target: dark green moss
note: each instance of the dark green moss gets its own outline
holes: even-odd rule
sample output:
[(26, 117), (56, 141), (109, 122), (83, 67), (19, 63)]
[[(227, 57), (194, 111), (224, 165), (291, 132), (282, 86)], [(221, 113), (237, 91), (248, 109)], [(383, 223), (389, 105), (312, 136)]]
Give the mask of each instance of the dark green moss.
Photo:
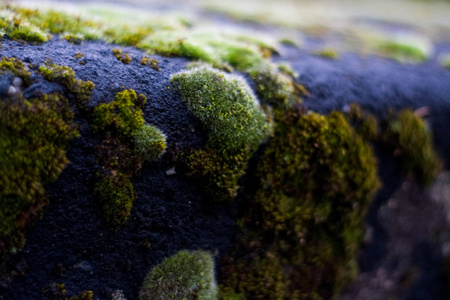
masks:
[(49, 81), (57, 82), (63, 85), (71, 92), (75, 95), (79, 103), (78, 105), (81, 107), (85, 107), (89, 104), (91, 97), (92, 90), (96, 87), (91, 81), (84, 81), (76, 79), (75, 72), (70, 68), (66, 66), (59, 66), (55, 64), (50, 64), (48, 63), (44, 66), (40, 66), (39, 70), (43, 77)]
[(47, 287), (43, 289), (42, 293), (47, 299), (58, 300), (92, 300), (94, 299), (94, 295), (92, 291), (84, 291), (80, 294), (78, 296), (74, 296), (70, 297), (67, 294), (66, 285), (63, 283), (59, 284), (57, 283), (52, 283), (47, 286)]
[(95, 193), (102, 208), (104, 218), (109, 227), (113, 229), (117, 229), (121, 225), (125, 223), (129, 216), (134, 201), (136, 197), (132, 184), (127, 176), (118, 172), (111, 172), (113, 173), (104, 175), (95, 183)]
[(350, 104), (349, 109), (345, 116), (350, 124), (354, 127), (357, 133), (362, 137), (369, 140), (374, 140), (378, 138), (380, 133), (379, 128), (378, 120), (371, 114), (363, 112), (359, 105), (352, 103), (354, 104)]
[(182, 300), (194, 300), (198, 299), (211, 300), (217, 299), (217, 288), (214, 277), (214, 263), (211, 254), (205, 251), (197, 251), (191, 252), (185, 251), (181, 251), (176, 254), (166, 259), (158, 265), (153, 268), (147, 275), (141, 289), (139, 299), (142, 300), (165, 299)]
[(112, 49), (112, 52), (115, 57), (120, 61), (125, 64), (129, 64), (132, 60), (128, 53), (123, 53), (121, 49)]
[(394, 153), (400, 160), (406, 172), (414, 174), (418, 181), (424, 186), (432, 183), (442, 168), (442, 163), (440, 159), (433, 149), (433, 145), (431, 133), (428, 129), (424, 121), (410, 110), (405, 110), (395, 114), (391, 114), (384, 132), (381, 137), (382, 141), (394, 147)]
[(358, 136), (340, 113), (334, 112), (327, 117), (312, 113), (305, 114), (303, 109), (295, 107), (285, 110), (275, 110), (276, 131), (258, 160), (257, 173), (260, 179), (260, 185), (249, 204), (250, 212), (243, 220), (247, 227), (247, 234), (232, 259), (226, 262), (222, 273), (224, 287), (245, 295), (246, 299), (331, 299), (350, 276), (349, 268), (358, 249), (362, 237), (363, 219), (370, 200), (379, 185), (376, 173), (376, 163), (370, 147)]
[[(45, 184), (56, 180), (68, 162), (65, 155), (68, 142), (79, 135), (73, 122), (73, 115), (68, 102), (63, 96), (56, 94), (43, 95), (38, 99), (25, 100), (19, 93), (13, 100), (1, 99), (0, 104), (0, 245), (0, 254), (2, 258), (8, 253), (18, 251), (25, 243), (24, 232), (28, 226), (38, 215), (47, 202), (44, 188)], [(30, 73), (18, 59), (3, 58), (0, 64), (0, 74), (7, 72), (12, 72), (17, 76), (21, 77), (26, 87), (29, 81)]]

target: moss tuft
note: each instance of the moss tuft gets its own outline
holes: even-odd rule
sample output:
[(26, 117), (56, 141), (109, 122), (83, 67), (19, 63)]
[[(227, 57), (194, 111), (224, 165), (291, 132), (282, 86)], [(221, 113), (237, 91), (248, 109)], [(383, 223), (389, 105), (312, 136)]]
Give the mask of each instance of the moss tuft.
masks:
[(154, 59), (147, 57), (143, 57), (141, 60), (141, 65), (149, 65), (152, 69), (156, 71), (160, 71), (162, 69), (159, 66), (158, 61)]
[(92, 126), (97, 130), (104, 130), (112, 127), (125, 136), (130, 136), (144, 125), (144, 121), (141, 108), (146, 103), (146, 96), (141, 94), (138, 96), (135, 91), (130, 89), (117, 93), (115, 100), (108, 103), (103, 103), (94, 108), (93, 117), (94, 115)]
[(136, 197), (132, 184), (127, 176), (118, 172), (104, 175), (101, 179), (96, 182), (95, 187), (95, 192), (103, 211), (103, 215), (107, 224), (111, 228), (116, 229), (121, 225), (125, 223), (129, 216), (134, 201)]
[(240, 78), (220, 72), (209, 67), (203, 66), (173, 75), (171, 80), (181, 92), (183, 98), (191, 112), (201, 120), (208, 135), (208, 144), (206, 149), (195, 152), (188, 151), (182, 160), (189, 170), (189, 174), (200, 177), (202, 181), (206, 182), (206, 190), (213, 199), (222, 200), (233, 198), (237, 189), (237, 181), (244, 172), (246, 163), (261, 142), (268, 137), (272, 129), (272, 125), (260, 106), (248, 85)]
[(261, 109), (258, 102), (246, 82), (241, 78), (226, 74), (214, 69), (206, 67), (200, 67), (176, 74), (172, 76), (171, 80), (181, 92), (183, 99), (186, 103), (190, 111), (194, 113), (202, 122), (208, 134), (209, 141), (208, 142), (210, 146), (216, 149), (234, 151), (241, 149), (255, 149), (261, 141), (268, 137), (271, 130), (271, 124), (268, 122), (265, 114)]
[(427, 58), (427, 54), (421, 49), (417, 47), (412, 45), (404, 44), (392, 41), (386, 41), (380, 43), (377, 47), (377, 51), (386, 56), (401, 61), (424, 62)]
[(321, 50), (314, 52), (314, 55), (322, 57), (327, 59), (336, 60), (338, 57), (338, 53), (333, 49), (325, 49)]
[(130, 63), (132, 59), (129, 55), (128, 53), (123, 53), (121, 49), (112, 49), (112, 52), (115, 57), (120, 61), (125, 64), (129, 64)]
[(357, 252), (362, 236), (362, 223), (368, 204), (379, 185), (376, 173), (376, 163), (370, 147), (358, 136), (340, 113), (334, 112), (327, 117), (312, 113), (305, 114), (301, 108), (294, 107), (284, 110), (275, 110), (276, 127), (274, 135), (269, 141), (258, 161), (257, 174), (260, 179), (260, 184), (250, 203), (250, 214), (244, 218), (248, 234), (232, 259), (225, 263), (222, 282), (224, 287), (246, 295), (246, 299), (331, 299), (350, 275), (347, 267)]
[(395, 114), (391, 114), (385, 131), (382, 136), (382, 140), (386, 143), (395, 147), (394, 155), (398, 156), (405, 170), (409, 173), (414, 174), (420, 183), (424, 186), (429, 184), (436, 178), (442, 167), (442, 163), (433, 149), (432, 137), (424, 121), (410, 110), (405, 110)]
[(69, 91), (73, 93), (77, 99), (80, 107), (84, 107), (88, 105), (90, 101), (92, 91), (96, 86), (90, 81), (84, 81), (76, 79), (75, 72), (70, 68), (66, 66), (61, 66), (54, 64), (47, 64), (44, 66), (40, 66), (39, 70), (43, 77), (49, 81), (56, 82), (61, 84), (66, 87)]
[(167, 299), (180, 300), (194, 300), (198, 299), (209, 300), (217, 300), (217, 288), (214, 277), (214, 264), (210, 253), (205, 251), (197, 251), (191, 252), (185, 251), (181, 251), (176, 254), (166, 259), (161, 263), (155, 267), (147, 274), (140, 292), (139, 300)]
[(349, 105), (348, 111), (345, 115), (348, 121), (355, 129), (358, 134), (362, 137), (368, 140), (374, 140), (378, 138), (380, 133), (379, 128), (378, 120), (371, 114), (364, 113), (361, 108), (358, 104), (353, 103)]
[(4, 57), (3, 56), (0, 62), (0, 74), (5, 74), (5, 72), (10, 72), (16, 76), (21, 78), (26, 86), (30, 83), (30, 71), (25, 67), (24, 63), (16, 58)]
[(166, 136), (157, 128), (153, 126), (148, 125), (144, 125), (134, 133), (134, 140), (135, 150), (141, 158), (142, 157), (144, 160), (149, 161), (156, 160), (162, 156), (165, 151), (166, 147)]

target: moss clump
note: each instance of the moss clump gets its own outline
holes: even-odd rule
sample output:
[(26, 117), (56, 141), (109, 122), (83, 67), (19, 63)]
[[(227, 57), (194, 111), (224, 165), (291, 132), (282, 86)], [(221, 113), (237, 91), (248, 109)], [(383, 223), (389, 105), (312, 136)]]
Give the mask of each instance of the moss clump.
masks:
[(305, 114), (301, 108), (296, 107), (285, 110), (275, 110), (276, 127), (274, 135), (269, 141), (258, 161), (257, 174), (260, 179), (259, 188), (251, 198), (249, 214), (243, 219), (247, 227), (247, 235), (231, 260), (225, 263), (222, 276), (224, 287), (245, 295), (246, 299), (330, 299), (350, 275), (347, 270), (358, 249), (362, 236), (362, 223), (368, 204), (379, 185), (376, 173), (376, 163), (370, 147), (358, 136), (340, 113), (334, 112), (327, 117), (312, 113)]
[(384, 142), (395, 147), (394, 155), (398, 156), (404, 168), (408, 173), (412, 173), (423, 186), (430, 184), (436, 178), (442, 167), (442, 163), (433, 149), (432, 137), (424, 121), (410, 110), (405, 110), (395, 114), (391, 114), (386, 129), (381, 137)]
[(336, 60), (338, 57), (338, 53), (333, 49), (324, 49), (314, 52), (314, 55), (322, 57), (327, 59)]
[(94, 299), (94, 295), (92, 291), (84, 291), (80, 294), (78, 296), (74, 296), (70, 297), (67, 294), (66, 285), (63, 283), (60, 284), (56, 283), (52, 283), (47, 286), (47, 287), (43, 289), (43, 295), (53, 300), (92, 300)]
[(295, 91), (292, 77), (272, 69), (264, 69), (262, 70), (252, 71), (250, 75), (255, 84), (256, 93), (261, 101), (262, 105), (269, 105), (278, 108), (291, 106), (292, 104), (300, 102), (298, 98), (295, 95)]
[(90, 81), (84, 81), (76, 79), (75, 72), (70, 68), (66, 66), (59, 66), (55, 64), (50, 64), (48, 63), (44, 66), (40, 66), (39, 70), (43, 77), (49, 81), (56, 82), (61, 84), (66, 87), (69, 91), (73, 93), (77, 99), (80, 107), (84, 107), (88, 105), (90, 101), (92, 91), (96, 86)]
[(129, 64), (132, 60), (128, 53), (123, 53), (121, 49), (112, 49), (112, 52), (115, 57), (120, 61), (125, 64)]
[(103, 210), (106, 222), (110, 228), (115, 229), (127, 221), (135, 197), (130, 178), (139, 171), (144, 161), (156, 160), (164, 153), (166, 145), (165, 140), (165, 135), (155, 127), (146, 124), (142, 116), (142, 108), (147, 100), (143, 94), (137, 95), (134, 90), (127, 90), (117, 93), (115, 101), (101, 104), (93, 109), (93, 119), (91, 124), (95, 130), (104, 132), (104, 139), (97, 149), (96, 158), (102, 169), (102, 173), (95, 187), (96, 193)]
[(117, 93), (115, 100), (108, 103), (101, 104), (94, 108), (93, 116), (94, 114), (93, 125), (96, 130), (104, 130), (108, 128), (113, 128), (125, 136), (130, 136), (144, 125), (144, 120), (142, 116), (142, 108), (146, 101), (146, 96), (141, 94), (138, 96), (135, 91), (130, 89)]
[(149, 125), (145, 125), (135, 132), (134, 136), (134, 140), (135, 150), (138, 154), (142, 158), (147, 161), (151, 161), (156, 160), (162, 156), (165, 151), (166, 147), (166, 138), (164, 134), (157, 128)]
[(345, 115), (348, 121), (355, 129), (358, 134), (362, 137), (368, 140), (374, 140), (378, 138), (380, 133), (379, 128), (378, 120), (371, 114), (364, 113), (360, 106), (352, 102), (348, 108), (348, 110)]
[[(78, 132), (72, 120), (73, 114), (70, 109), (67, 99), (57, 94), (44, 95), (38, 99), (25, 100), (19, 93), (12, 101), (8, 99), (1, 99), (0, 104), (0, 240), (0, 256), (2, 260), (6, 254), (19, 250), (25, 243), (24, 232), (28, 226), (38, 215), (47, 202), (45, 196), (44, 185), (56, 180), (68, 162), (65, 155), (65, 151), (70, 140), (78, 136)], [(11, 72), (21, 77), (26, 86), (29, 79), (30, 73), (26, 70), (22, 62), (9, 58), (3, 58), (0, 64), (0, 74)]]
[(404, 44), (392, 41), (386, 41), (380, 43), (377, 47), (377, 51), (383, 55), (395, 59), (399, 61), (405, 61), (422, 62), (427, 59), (427, 54), (421, 49), (415, 46), (407, 44)]
[(450, 53), (444, 53), (446, 54), (441, 54), (438, 59), (438, 61), (441, 66), (445, 68), (450, 69)]
[(21, 78), (26, 86), (30, 83), (30, 77), (31, 75), (29, 70), (25, 67), (24, 63), (16, 58), (4, 57), (3, 56), (0, 62), (0, 74), (4, 75), (5, 73), (10, 72), (14, 75)]
[(134, 201), (136, 197), (132, 184), (127, 176), (118, 172), (115, 172), (104, 176), (95, 184), (95, 192), (103, 211), (103, 215), (110, 228), (116, 229), (121, 225), (125, 223), (129, 216)]
[(31, 24), (27, 21), (20, 18), (14, 16), (14, 15), (10, 13), (0, 17), (0, 30), (7, 36), (13, 39), (33, 43), (40, 43), (44, 42), (48, 40), (48, 36), (41, 30), (37, 27)]
[(166, 259), (161, 263), (155, 267), (147, 274), (140, 292), (139, 300), (167, 299), (180, 300), (193, 300), (197, 299), (212, 300), (217, 299), (217, 288), (214, 277), (214, 264), (210, 253), (205, 251), (196, 251), (192, 252), (186, 251), (181, 251), (176, 254)]
[(162, 69), (159, 66), (158, 61), (154, 59), (147, 57), (143, 57), (141, 60), (141, 65), (149, 65), (152, 69), (156, 71), (160, 71)]
[(241, 78), (226, 74), (214, 69), (206, 67), (200, 67), (176, 74), (172, 76), (171, 81), (181, 91), (183, 99), (186, 103), (190, 111), (194, 113), (203, 123), (208, 135), (208, 144), (215, 149), (233, 151), (241, 149), (255, 149), (259, 144), (263, 140), (268, 136), (271, 130), (271, 125), (267, 120), (265, 113), (261, 110), (260, 106), (248, 85)]
[(184, 163), (189, 169), (188, 173), (195, 176), (199, 176), (207, 185), (210, 195), (214, 195), (214, 199), (221, 200), (232, 198), (237, 188), (237, 181), (244, 172), (247, 161), (261, 142), (269, 136), (272, 126), (247, 84), (241, 79), (204, 66), (173, 75), (171, 80), (181, 92), (182, 96), (190, 111), (201, 120), (208, 135), (208, 144), (206, 149), (196, 152), (188, 151), (184, 157)]

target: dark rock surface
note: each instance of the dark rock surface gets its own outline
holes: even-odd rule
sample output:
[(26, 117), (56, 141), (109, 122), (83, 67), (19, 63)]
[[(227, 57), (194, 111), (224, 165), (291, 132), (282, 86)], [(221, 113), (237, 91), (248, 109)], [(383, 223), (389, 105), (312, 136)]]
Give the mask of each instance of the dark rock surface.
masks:
[[(222, 256), (230, 246), (235, 232), (233, 213), (227, 204), (213, 204), (202, 194), (201, 186), (179, 174), (169, 176), (165, 173), (174, 166), (168, 154), (156, 162), (145, 164), (140, 174), (131, 180), (138, 195), (127, 223), (115, 233), (107, 229), (102, 219), (100, 210), (92, 193), (94, 172), (98, 167), (94, 155), (94, 147), (100, 143), (100, 137), (92, 133), (85, 119), (77, 116), (82, 136), (72, 141), (68, 157), (70, 162), (57, 181), (47, 187), (50, 202), (43, 217), (28, 231), (26, 247), (14, 259), (13, 263), (19, 271), (25, 268), (25, 275), (16, 277), (10, 288), (0, 288), (0, 299), (42, 299), (42, 289), (51, 283), (65, 283), (69, 294), (77, 294), (84, 290), (93, 290), (97, 299), (109, 299), (112, 292), (122, 289), (127, 299), (135, 299), (146, 272), (164, 258), (183, 249), (201, 249), (215, 251)], [(313, 56), (294, 47), (285, 47), (276, 60), (288, 61), (299, 74), (299, 80), (312, 95), (303, 101), (310, 110), (327, 113), (334, 109), (343, 110), (349, 103), (358, 102), (365, 109), (383, 118), (388, 109), (430, 107), (429, 122), (434, 133), (436, 146), (448, 165), (450, 161), (450, 71), (440, 67), (434, 62), (416, 65), (407, 65), (376, 57), (360, 57), (354, 54), (345, 54), (335, 61)], [(73, 67), (78, 79), (91, 80), (95, 85), (91, 105), (113, 100), (116, 93), (124, 89), (132, 89), (147, 96), (148, 100), (143, 110), (146, 122), (160, 128), (167, 136), (168, 145), (182, 145), (199, 148), (205, 144), (205, 136), (200, 123), (187, 110), (179, 94), (174, 91), (169, 81), (171, 74), (183, 69), (188, 61), (182, 58), (167, 58), (155, 56), (161, 68), (159, 72), (138, 63), (145, 53), (132, 48), (120, 47), (124, 52), (128, 52), (133, 60), (127, 66), (112, 56), (111, 49), (118, 47), (100, 42), (86, 42), (75, 46), (55, 36), (51, 41), (40, 45), (21, 44), (4, 38), (0, 52), (1, 56), (16, 57), (30, 64), (41, 64), (50, 58), (54, 63)], [(384, 263), (388, 248), (388, 234), (385, 227), (381, 226), (377, 213), (401, 183), (403, 175), (386, 149), (376, 149), (380, 173), (384, 186), (374, 201), (368, 217), (368, 225), (373, 229), (373, 238), (363, 249), (360, 261), (362, 271), (372, 271)], [(35, 91), (62, 88), (55, 84), (37, 83), (27, 91), (31, 96)], [(423, 264), (427, 268), (441, 258), (440, 254), (428, 251), (432, 264)], [(439, 299), (442, 294), (436, 293), (420, 299)], [(79, 52), (86, 56), (81, 59), (73, 58)], [(425, 243), (417, 257), (429, 247)], [(437, 277), (437, 284), (442, 284), (442, 278)]]

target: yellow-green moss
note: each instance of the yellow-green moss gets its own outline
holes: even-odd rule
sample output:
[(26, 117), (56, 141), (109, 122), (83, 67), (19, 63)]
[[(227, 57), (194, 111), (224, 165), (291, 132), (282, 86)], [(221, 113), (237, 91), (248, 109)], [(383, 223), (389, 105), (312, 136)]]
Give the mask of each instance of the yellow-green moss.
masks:
[(392, 41), (386, 41), (378, 44), (376, 50), (383, 55), (400, 61), (422, 62), (427, 59), (427, 54), (421, 49), (412, 45), (404, 44)]
[(155, 59), (154, 59), (147, 57), (144, 56), (141, 60), (141, 65), (149, 65), (152, 69), (156, 71), (160, 71), (162, 69), (159, 66), (158, 61)]
[(147, 275), (142, 286), (139, 297), (140, 300), (168, 299), (179, 300), (195, 300), (199, 299), (208, 300), (217, 300), (217, 288), (214, 276), (214, 264), (213, 259), (210, 253), (205, 251), (196, 251), (192, 252), (186, 251), (181, 251), (176, 254), (166, 259), (158, 265), (153, 268)]
[[(0, 240), (0, 257), (20, 249), (25, 243), (24, 232), (28, 226), (38, 215), (47, 202), (45, 196), (44, 185), (56, 180), (68, 162), (65, 155), (68, 142), (79, 135), (72, 120), (73, 114), (66, 99), (62, 96), (57, 94), (43, 95), (38, 99), (24, 100), (20, 93), (13, 100), (1, 99), (0, 104)], [(3, 58), (0, 64), (0, 74), (11, 72), (22, 78), (26, 87), (29, 80), (30, 74), (21, 62), (15, 59)]]
[(112, 127), (123, 135), (129, 136), (133, 135), (135, 131), (141, 128), (144, 124), (144, 120), (142, 116), (142, 108), (146, 101), (146, 96), (141, 94), (138, 96), (135, 91), (130, 89), (117, 93), (115, 100), (108, 103), (102, 103), (94, 108), (92, 126), (97, 130), (104, 130)]
[(104, 218), (109, 227), (113, 229), (117, 229), (121, 225), (125, 223), (129, 216), (134, 201), (136, 197), (132, 184), (127, 176), (118, 172), (104, 175), (95, 183), (95, 193), (98, 199), (102, 209)]
[(84, 81), (76, 79), (75, 72), (70, 68), (66, 66), (61, 66), (54, 64), (47, 63), (45, 66), (40, 66), (39, 70), (40, 72), (46, 80), (59, 83), (66, 87), (69, 91), (73, 93), (77, 99), (80, 107), (84, 107), (88, 105), (90, 101), (92, 92), (95, 86), (91, 81)]
[(334, 60), (338, 58), (338, 53), (333, 49), (321, 49), (323, 50), (319, 50), (313, 53), (316, 55), (325, 58), (329, 59)]
[(88, 290), (81, 293), (77, 296), (68, 297), (67, 292), (66, 285), (63, 283), (57, 284), (59, 283), (52, 283), (47, 286), (47, 287), (43, 289), (42, 294), (47, 297), (53, 300), (93, 300), (94, 296), (93, 292)]
[(258, 160), (257, 173), (260, 179), (260, 187), (250, 202), (250, 213), (244, 219), (247, 228), (247, 234), (232, 260), (225, 263), (222, 276), (224, 287), (246, 295), (246, 299), (331, 299), (348, 277), (347, 267), (356, 254), (362, 237), (363, 219), (370, 200), (379, 185), (376, 173), (376, 163), (370, 147), (355, 132), (340, 113), (334, 112), (327, 117), (312, 113), (305, 114), (301, 108), (294, 107), (286, 110), (275, 110), (276, 123), (274, 136), (270, 140)]
[(188, 169), (189, 174), (200, 177), (204, 181), (207, 191), (212, 199), (218, 200), (231, 199), (236, 193), (237, 181), (244, 172), (246, 163), (261, 142), (268, 137), (272, 129), (272, 125), (265, 113), (264, 113), (248, 85), (240, 78), (226, 74), (208, 67), (203, 66), (173, 75), (171, 81), (181, 92), (182, 96), (190, 111), (200, 119), (208, 136), (208, 144), (206, 150), (190, 151), (183, 156), (183, 160)]
[(171, 81), (181, 92), (183, 99), (187, 105), (189, 110), (195, 114), (202, 122), (208, 135), (208, 143), (213, 149), (235, 151), (242, 149), (255, 149), (261, 141), (268, 137), (271, 130), (271, 125), (268, 121), (257, 100), (253, 93), (247, 84), (242, 78), (230, 75), (208, 67), (200, 67), (176, 74), (172, 76)]
[(438, 61), (441, 66), (445, 68), (450, 69), (450, 53), (444, 53), (439, 56)]
[(414, 114), (412, 110), (405, 110), (395, 114), (390, 115), (386, 129), (381, 137), (384, 142), (394, 147), (394, 155), (399, 158), (404, 168), (408, 173), (412, 173), (422, 185), (428, 185), (436, 178), (442, 167), (442, 163), (435, 151), (434, 152), (431, 133), (422, 119)]
[(115, 57), (120, 61), (125, 64), (129, 64), (132, 60), (128, 53), (123, 53), (121, 49), (112, 49), (112, 52)]

